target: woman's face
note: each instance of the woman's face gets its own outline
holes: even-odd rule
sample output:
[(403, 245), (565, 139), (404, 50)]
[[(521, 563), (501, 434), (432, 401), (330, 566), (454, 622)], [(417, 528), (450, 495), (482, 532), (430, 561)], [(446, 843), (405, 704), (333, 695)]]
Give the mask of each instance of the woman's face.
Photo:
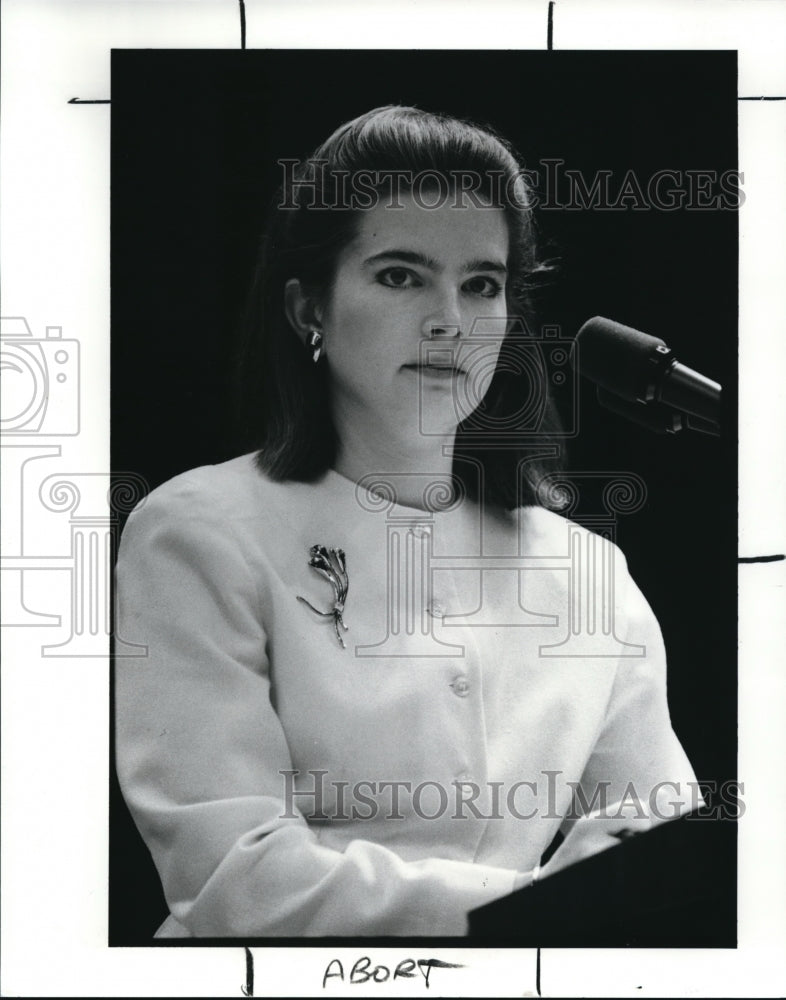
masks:
[(493, 375), (506, 326), (506, 285), (509, 233), (503, 209), (475, 206), (451, 207), (451, 201), (429, 210), (402, 194), (400, 210), (380, 205), (360, 215), (355, 239), (340, 253), (331, 294), (322, 315), (333, 407), (339, 429), (342, 421), (363, 419), (395, 436), (408, 433), (447, 435), (481, 402)]

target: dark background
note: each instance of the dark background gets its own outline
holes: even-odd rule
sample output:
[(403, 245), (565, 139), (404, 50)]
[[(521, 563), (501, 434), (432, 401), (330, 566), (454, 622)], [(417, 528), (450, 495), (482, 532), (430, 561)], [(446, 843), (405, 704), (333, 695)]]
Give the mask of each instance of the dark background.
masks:
[[(597, 170), (612, 170), (612, 192), (631, 168), (644, 183), (658, 169), (726, 171), (737, 167), (736, 52), (312, 51), (149, 51), (112, 52), (112, 469), (143, 476), (151, 488), (191, 467), (226, 460), (245, 450), (234, 432), (231, 358), (267, 204), (281, 179), (277, 157), (305, 157), (339, 124), (378, 105), (401, 102), (490, 124), (513, 143), (529, 169), (556, 157), (590, 181)], [(720, 440), (697, 434), (657, 436), (601, 409), (587, 383), (581, 384), (580, 434), (567, 442), (567, 470), (634, 471), (648, 485), (646, 506), (618, 522), (617, 537), (636, 579), (660, 621), (669, 657), (669, 698), (673, 723), (700, 780), (720, 783), (736, 778), (736, 499), (737, 216), (735, 211), (631, 209), (543, 210), (538, 213), (543, 250), (561, 261), (559, 280), (542, 301), (540, 318), (572, 336), (591, 315), (607, 316), (665, 339), (680, 360), (724, 385), (724, 435)], [(134, 827), (111, 776), (110, 944), (146, 944), (167, 912), (149, 856)], [(734, 894), (735, 872), (718, 873)]]

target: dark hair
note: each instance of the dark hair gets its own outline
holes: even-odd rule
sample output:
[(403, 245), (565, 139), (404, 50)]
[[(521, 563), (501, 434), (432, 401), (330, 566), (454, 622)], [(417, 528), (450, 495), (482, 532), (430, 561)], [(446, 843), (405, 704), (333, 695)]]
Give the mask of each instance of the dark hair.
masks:
[[(257, 466), (275, 480), (313, 481), (333, 465), (338, 441), (330, 416), (326, 362), (314, 364), (289, 324), (284, 309), (284, 288), (287, 280), (296, 276), (315, 298), (325, 297), (331, 286), (339, 253), (353, 239), (363, 207), (335, 208), (345, 196), (347, 176), (383, 172), (411, 178), (428, 171), (447, 178), (471, 171), (481, 180), (476, 196), (505, 210), (509, 232), (507, 313), (522, 320), (517, 332), (526, 332), (533, 319), (531, 293), (549, 268), (538, 261), (529, 190), (520, 165), (508, 144), (491, 130), (463, 120), (410, 107), (388, 106), (375, 109), (339, 127), (305, 162), (289, 161), (289, 183), (277, 191), (260, 251), (246, 311), (239, 360), (241, 418), (246, 443), (258, 449)], [(510, 509), (522, 504), (539, 502), (535, 489), (541, 478), (555, 467), (559, 421), (543, 369), (537, 385), (513, 355), (511, 333), (506, 334), (494, 378), (480, 407), (457, 428), (453, 474), (461, 480), (466, 494), (477, 499), (479, 480), (485, 501)], [(499, 427), (519, 413), (524, 399), (535, 400), (537, 424), (529, 427), (526, 442), (500, 441), (482, 428)]]

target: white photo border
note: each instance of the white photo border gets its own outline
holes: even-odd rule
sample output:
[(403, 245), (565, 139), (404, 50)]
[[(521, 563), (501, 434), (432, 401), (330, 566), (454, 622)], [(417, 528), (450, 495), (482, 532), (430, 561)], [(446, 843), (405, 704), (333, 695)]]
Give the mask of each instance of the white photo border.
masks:
[[(567, 0), (451, 5), (449, 0), (376, 2), (280, 0), (5, 0), (2, 88), (3, 316), (23, 317), (38, 342), (63, 340), (65, 354), (79, 350), (82, 406), (32, 441), (3, 442), (4, 595), (13, 604), (19, 586), (13, 558), (41, 559), (16, 610), (19, 621), (3, 630), (3, 995), (238, 996), (247, 981), (243, 948), (108, 948), (107, 943), (107, 809), (109, 672), (105, 652), (95, 643), (76, 657), (41, 656), (41, 645), (60, 632), (26, 615), (26, 606), (64, 609), (69, 595), (69, 574), (51, 563), (68, 555), (70, 536), (52, 536), (48, 518), (37, 522), (38, 498), (26, 495), (22, 470), (28, 461), (47, 459), (57, 479), (76, 483), (77, 497), (52, 482), (49, 504), (82, 504), (84, 519), (106, 529), (109, 462), (109, 103), (76, 107), (68, 101), (110, 101), (110, 53), (113, 48), (240, 48), (240, 7), (244, 7), (247, 48), (546, 48), (550, 8), (555, 49), (738, 49), (739, 60), (739, 133), (739, 161), (746, 197), (740, 216), (740, 556), (786, 552), (783, 455), (786, 301), (781, 278), (786, 271), (786, 100), (786, 77), (781, 56), (786, 4), (766, 0), (685, 2)], [(780, 996), (786, 987), (786, 903), (780, 890), (786, 882), (786, 804), (778, 793), (778, 762), (786, 758), (786, 682), (782, 668), (784, 561), (740, 565), (739, 775), (745, 784), (746, 815), (739, 828), (739, 946), (730, 950), (543, 950), (538, 961), (533, 949), (429, 949), (429, 954), (466, 964), (452, 979), (406, 982), (406, 994), (458, 996), (543, 996)], [(327, 961), (345, 953), (348, 967), (362, 954), (357, 948), (255, 949), (257, 995), (342, 995), (321, 985)], [(353, 995), (402, 995), (401, 982), (352, 986)], [(395, 964), (405, 953), (372, 948), (373, 964)], [(23, 516), (32, 541), (23, 552), (20, 531)]]

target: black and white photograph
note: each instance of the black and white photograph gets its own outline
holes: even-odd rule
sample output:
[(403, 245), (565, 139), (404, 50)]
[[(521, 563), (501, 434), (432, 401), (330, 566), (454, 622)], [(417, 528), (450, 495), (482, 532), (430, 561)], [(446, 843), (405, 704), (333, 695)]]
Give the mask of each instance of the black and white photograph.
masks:
[(168, 938), (480, 938), (507, 945), (713, 947), (735, 944), (734, 821), (744, 807), (736, 772), (736, 457), (735, 426), (737, 212), (744, 197), (736, 156), (735, 53), (381, 52), (114, 52), (112, 84), (112, 470), (140, 475), (151, 488), (125, 523), (117, 567), (114, 742), (117, 776), (110, 890), (118, 944)]
[(786, 8), (762, 1), (610, 2), (369, 3), (11, 0), (4, 15), (2, 315), (3, 995), (780, 996), (784, 984), (783, 821), (776, 780), (782, 755), (783, 487), (783, 244), (786, 84), (776, 45)]

